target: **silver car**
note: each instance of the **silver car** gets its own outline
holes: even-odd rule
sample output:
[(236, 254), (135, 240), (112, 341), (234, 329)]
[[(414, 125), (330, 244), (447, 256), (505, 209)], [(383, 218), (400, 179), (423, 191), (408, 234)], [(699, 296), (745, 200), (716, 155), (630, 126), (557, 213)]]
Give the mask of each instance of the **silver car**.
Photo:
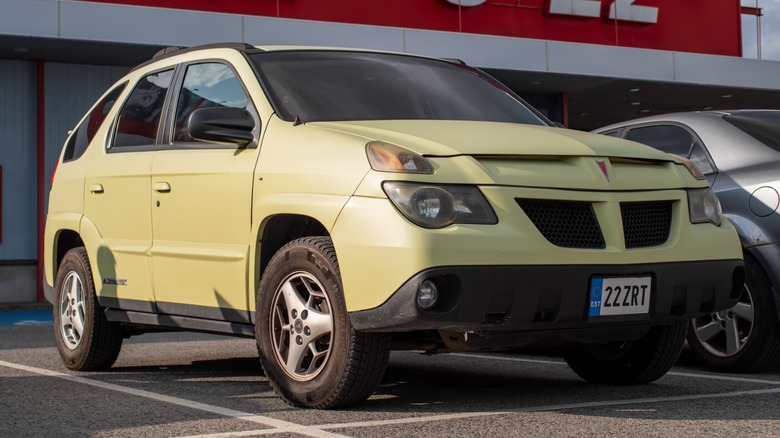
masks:
[[(743, 293), (737, 305), (730, 309), (692, 320), (688, 335), (689, 346), (701, 361), (715, 370), (729, 372), (756, 372), (777, 365), (780, 360), (780, 208), (780, 110), (736, 110), (677, 113), (641, 118), (597, 129), (597, 133), (633, 140), (688, 159), (694, 163), (706, 177), (719, 198), (725, 215), (737, 228), (743, 247), (747, 274)], [(701, 294), (712, 293), (705, 288)]]

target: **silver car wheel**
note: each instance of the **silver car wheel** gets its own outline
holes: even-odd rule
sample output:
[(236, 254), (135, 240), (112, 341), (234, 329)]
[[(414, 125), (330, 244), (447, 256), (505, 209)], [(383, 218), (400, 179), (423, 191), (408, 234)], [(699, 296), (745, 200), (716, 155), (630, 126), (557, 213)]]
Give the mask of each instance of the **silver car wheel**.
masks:
[(726, 358), (734, 356), (746, 346), (752, 332), (755, 312), (751, 293), (746, 284), (737, 304), (731, 308), (694, 319), (692, 325), (694, 332), (701, 344), (707, 351), (717, 357)]
[(69, 349), (74, 350), (78, 347), (81, 341), (84, 330), (86, 314), (85, 308), (86, 304), (85, 302), (86, 298), (84, 286), (79, 275), (74, 271), (70, 271), (62, 284), (61, 295), (61, 300), (59, 304), (60, 318), (60, 328), (65, 345)]
[(286, 278), (275, 293), (270, 321), (270, 328), (276, 359), (288, 375), (296, 381), (309, 381), (318, 376), (327, 363), (331, 350), (334, 326), (331, 304), (322, 284), (311, 275), (305, 272), (295, 272)]

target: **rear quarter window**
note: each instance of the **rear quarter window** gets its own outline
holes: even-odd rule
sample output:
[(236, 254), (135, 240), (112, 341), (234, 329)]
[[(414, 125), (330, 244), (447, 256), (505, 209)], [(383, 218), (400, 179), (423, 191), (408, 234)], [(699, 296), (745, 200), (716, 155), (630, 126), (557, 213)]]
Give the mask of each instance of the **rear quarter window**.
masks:
[(105, 120), (108, 113), (116, 102), (119, 96), (126, 87), (127, 83), (123, 83), (113, 89), (100, 100), (92, 109), (70, 136), (66, 145), (63, 157), (63, 162), (73, 161), (81, 157), (93, 139), (98, 130)]

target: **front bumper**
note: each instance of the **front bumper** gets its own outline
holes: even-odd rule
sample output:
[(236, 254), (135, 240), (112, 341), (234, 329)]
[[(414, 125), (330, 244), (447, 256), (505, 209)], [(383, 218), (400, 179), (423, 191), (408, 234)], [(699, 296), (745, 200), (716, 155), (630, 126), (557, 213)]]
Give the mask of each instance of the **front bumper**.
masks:
[[(603, 329), (664, 324), (726, 309), (734, 305), (741, 291), (744, 278), (744, 266), (741, 260), (708, 261), (619, 265), (494, 266), (442, 267), (427, 269), (412, 277), (383, 304), (375, 308), (349, 313), (354, 329), (363, 331), (394, 332), (420, 330), (441, 330), (457, 332), (519, 332), (557, 330)], [(595, 276), (624, 276), (628, 275), (650, 275), (653, 282), (649, 313), (641, 315), (588, 317), (590, 279)], [(427, 278), (433, 280), (439, 287), (440, 300), (432, 309), (424, 311), (417, 307), (415, 298), (418, 285)]]

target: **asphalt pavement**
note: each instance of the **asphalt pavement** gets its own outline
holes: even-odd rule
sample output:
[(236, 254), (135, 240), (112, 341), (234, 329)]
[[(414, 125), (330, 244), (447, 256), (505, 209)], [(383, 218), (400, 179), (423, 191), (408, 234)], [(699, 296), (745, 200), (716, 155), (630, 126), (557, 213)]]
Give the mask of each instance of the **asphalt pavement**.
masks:
[(126, 339), (115, 366), (104, 372), (71, 372), (63, 366), (54, 343), (51, 322), (45, 322), (47, 308), (0, 313), (0, 419), (0, 437), (159, 437), (214, 438), (256, 436), (289, 437), (504, 437), (727, 436), (751, 437), (780, 436), (780, 369), (753, 375), (716, 374), (700, 367), (686, 354), (670, 373), (652, 384), (620, 387), (588, 384), (577, 377), (559, 356), (512, 353), (424, 355), (413, 351), (393, 352), (386, 375), (374, 394), (365, 403), (346, 409), (323, 411), (299, 409), (286, 405), (273, 393), (258, 364), (254, 340), (192, 333), (152, 333)]

